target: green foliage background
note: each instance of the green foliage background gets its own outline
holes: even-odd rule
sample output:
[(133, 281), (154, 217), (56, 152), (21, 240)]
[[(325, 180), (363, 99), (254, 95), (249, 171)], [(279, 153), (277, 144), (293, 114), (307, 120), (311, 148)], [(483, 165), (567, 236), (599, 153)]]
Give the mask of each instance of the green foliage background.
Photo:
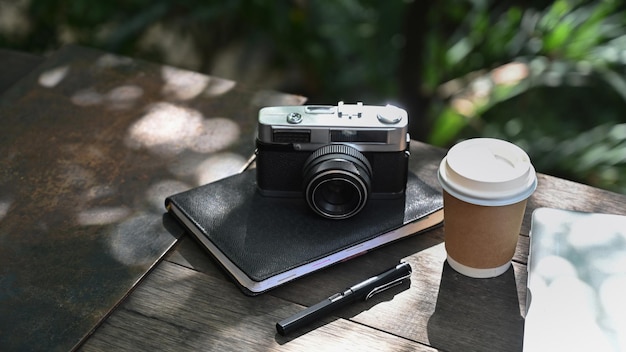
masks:
[(445, 147), (465, 138), (483, 136), (502, 138), (518, 144), (528, 152), (539, 171), (626, 193), (626, 8), (618, 1), (557, 0), (553, 1), (435, 0), (395, 1), (357, 0), (320, 1), (202, 0), (0, 0), (0, 46), (44, 54), (66, 43), (77, 43), (131, 56), (224, 76), (265, 88), (272, 88), (308, 96), (310, 103), (334, 103), (339, 100), (362, 101), (371, 104), (394, 102), (406, 108), (411, 115), (411, 133), (414, 138)]

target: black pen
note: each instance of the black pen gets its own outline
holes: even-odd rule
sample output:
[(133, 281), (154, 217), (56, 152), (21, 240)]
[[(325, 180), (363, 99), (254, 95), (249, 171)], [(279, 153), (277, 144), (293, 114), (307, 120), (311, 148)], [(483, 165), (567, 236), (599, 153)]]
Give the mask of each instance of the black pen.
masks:
[(316, 320), (341, 307), (360, 299), (366, 300), (378, 293), (402, 283), (405, 279), (409, 279), (411, 274), (411, 268), (409, 264), (404, 262), (384, 272), (357, 284), (339, 293), (337, 293), (318, 303), (305, 309), (298, 313), (277, 323), (276, 328), (279, 334), (283, 335), (287, 334)]

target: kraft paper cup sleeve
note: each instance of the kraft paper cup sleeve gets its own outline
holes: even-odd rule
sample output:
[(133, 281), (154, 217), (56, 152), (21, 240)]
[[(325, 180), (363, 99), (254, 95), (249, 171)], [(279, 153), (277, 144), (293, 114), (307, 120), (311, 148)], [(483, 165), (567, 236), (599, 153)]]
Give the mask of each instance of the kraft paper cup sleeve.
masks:
[(537, 187), (537, 176), (528, 156), (519, 146), (501, 140), (488, 138), (477, 138), (464, 141), (451, 148), (440, 164), (438, 178), (444, 192), (444, 232), (448, 262), (453, 269), (469, 277), (484, 278), (497, 276), (505, 272), (510, 266), (517, 242), (527, 200)]

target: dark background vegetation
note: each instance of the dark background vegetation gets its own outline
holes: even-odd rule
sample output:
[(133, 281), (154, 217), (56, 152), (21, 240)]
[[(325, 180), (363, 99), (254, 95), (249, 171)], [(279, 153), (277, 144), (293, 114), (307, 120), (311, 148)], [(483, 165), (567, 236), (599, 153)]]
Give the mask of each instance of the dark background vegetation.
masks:
[(412, 1), (346, 0), (329, 1), (193, 0), (0, 0), (0, 46), (44, 55), (66, 43), (74, 43), (232, 79), (259, 88), (270, 88), (309, 97), (308, 103), (334, 104), (340, 100), (370, 104), (394, 103), (409, 110), (412, 138), (446, 147), (463, 138), (489, 136), (509, 140), (523, 147), (530, 155), (537, 170), (626, 194), (626, 8), (618, 1), (576, 1), (416, 0)]

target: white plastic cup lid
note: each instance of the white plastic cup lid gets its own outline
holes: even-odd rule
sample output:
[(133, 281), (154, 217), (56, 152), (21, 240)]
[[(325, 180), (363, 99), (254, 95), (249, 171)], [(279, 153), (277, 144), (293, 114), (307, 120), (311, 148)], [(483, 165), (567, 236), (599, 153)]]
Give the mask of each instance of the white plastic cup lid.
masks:
[(474, 204), (488, 206), (499, 206), (513, 204), (528, 198), (537, 187), (537, 179), (535, 171), (526, 152), (519, 147), (507, 141), (490, 138), (476, 138), (461, 142), (452, 147), (442, 161), (439, 168), (438, 179), (444, 190), (456, 198)]

